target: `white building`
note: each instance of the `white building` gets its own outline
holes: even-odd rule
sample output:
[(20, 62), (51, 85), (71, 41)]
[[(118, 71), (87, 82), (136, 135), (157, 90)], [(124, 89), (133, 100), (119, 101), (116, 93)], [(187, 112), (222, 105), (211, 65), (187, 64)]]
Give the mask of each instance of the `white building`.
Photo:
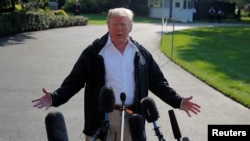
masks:
[(194, 7), (194, 0), (148, 0), (149, 11), (149, 15), (150, 17), (159, 18), (173, 19), (177, 21), (186, 22), (192, 22), (193, 20), (193, 15), (196, 11)]

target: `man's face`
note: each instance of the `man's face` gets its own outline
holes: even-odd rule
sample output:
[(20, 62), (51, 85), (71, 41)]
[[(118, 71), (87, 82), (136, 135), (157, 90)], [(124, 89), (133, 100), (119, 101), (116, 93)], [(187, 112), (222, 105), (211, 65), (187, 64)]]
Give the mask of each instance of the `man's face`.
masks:
[(107, 25), (108, 23), (108, 28), (110, 35), (112, 41), (115, 42), (123, 41), (127, 41), (129, 34), (132, 29), (132, 24), (131, 20), (127, 17), (120, 17), (112, 16), (114, 17), (110, 17), (110, 20), (109, 18)]

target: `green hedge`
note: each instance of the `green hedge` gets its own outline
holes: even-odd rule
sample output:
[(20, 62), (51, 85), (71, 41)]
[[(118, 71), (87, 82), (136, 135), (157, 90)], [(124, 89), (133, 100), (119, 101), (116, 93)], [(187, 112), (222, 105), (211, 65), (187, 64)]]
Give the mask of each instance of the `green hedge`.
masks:
[(66, 27), (73, 26), (79, 26), (86, 25), (88, 22), (88, 18), (81, 16), (70, 16), (56, 15), (32, 13), (6, 13), (4, 14), (0, 14), (0, 36), (4, 36), (14, 34), (30, 31), (35, 31), (44, 30), (52, 28)]

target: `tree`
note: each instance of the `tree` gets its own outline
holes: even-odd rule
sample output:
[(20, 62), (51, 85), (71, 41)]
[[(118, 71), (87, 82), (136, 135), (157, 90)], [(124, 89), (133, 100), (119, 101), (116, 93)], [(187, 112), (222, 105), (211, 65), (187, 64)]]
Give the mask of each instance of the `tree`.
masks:
[(37, 7), (41, 7), (50, 0), (1, 0), (0, 3), (0, 13), (9, 12), (14, 12), (15, 8), (15, 5), (18, 4), (22, 6), (22, 12), (27, 12), (30, 8)]
[(13, 12), (15, 9), (15, 3), (18, 1), (16, 0), (1, 0), (0, 3), (0, 13), (7, 12)]
[(250, 0), (234, 0), (232, 1), (236, 2), (237, 7), (241, 9), (243, 9), (245, 5), (250, 3)]
[(118, 7), (124, 7), (128, 8), (131, 1), (132, 0), (120, 0), (116, 1), (112, 0), (107, 0), (115, 6)]

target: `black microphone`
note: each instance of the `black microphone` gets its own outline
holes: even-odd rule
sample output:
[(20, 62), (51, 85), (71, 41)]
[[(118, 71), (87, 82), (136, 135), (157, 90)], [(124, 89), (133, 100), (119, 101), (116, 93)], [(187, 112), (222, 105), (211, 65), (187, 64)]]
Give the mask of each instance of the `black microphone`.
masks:
[(129, 116), (129, 119), (128, 119), (130, 127), (132, 139), (134, 141), (146, 141), (146, 138), (145, 123), (142, 115), (138, 114), (132, 114), (130, 118)]
[(184, 137), (183, 136), (182, 141), (189, 141), (189, 138), (188, 137)]
[(123, 91), (120, 95), (120, 99), (121, 99), (123, 106), (126, 99), (126, 95)]
[(149, 97), (146, 97), (141, 100), (142, 112), (144, 116), (149, 123), (153, 122), (154, 129), (156, 134), (158, 137), (159, 141), (165, 141), (165, 139), (164, 139), (162, 134), (160, 133), (159, 128), (156, 122), (158, 119), (159, 118), (159, 114), (157, 108), (153, 99)]
[(177, 139), (179, 141), (180, 141), (181, 137), (182, 137), (181, 134), (178, 124), (178, 123), (173, 110), (172, 110), (167, 111), (169, 112), (169, 116), (172, 128), (173, 133), (176, 140)]
[(108, 122), (108, 113), (112, 112), (114, 110), (115, 104), (115, 98), (113, 90), (110, 86), (110, 88), (104, 86), (104, 87), (101, 88), (99, 98), (99, 111), (105, 113), (105, 125), (107, 129), (109, 125), (108, 124), (109, 120)]
[(115, 102), (115, 98), (114, 93), (112, 88), (102, 87), (100, 91), (99, 100), (99, 111), (101, 112), (108, 113), (113, 111), (114, 109)]
[(101, 134), (106, 134), (107, 130), (109, 126), (108, 113), (113, 111), (114, 109), (115, 102), (115, 98), (114, 93), (112, 88), (109, 88), (105, 86), (101, 88), (99, 98), (99, 106), (98, 104), (99, 111), (105, 113), (105, 118), (104, 123), (100, 126), (102, 127), (98, 128), (94, 135), (92, 136), (91, 141), (95, 141), (96, 138)]
[(68, 137), (67, 132), (66, 124), (65, 123), (63, 114), (59, 112), (50, 112), (50, 114), (49, 112), (45, 118), (45, 122), (47, 135), (48, 141), (69, 141)]
[(149, 97), (146, 97), (142, 99), (141, 102), (143, 112), (146, 119), (149, 123), (157, 121), (159, 117), (159, 114), (157, 108), (153, 99)]

